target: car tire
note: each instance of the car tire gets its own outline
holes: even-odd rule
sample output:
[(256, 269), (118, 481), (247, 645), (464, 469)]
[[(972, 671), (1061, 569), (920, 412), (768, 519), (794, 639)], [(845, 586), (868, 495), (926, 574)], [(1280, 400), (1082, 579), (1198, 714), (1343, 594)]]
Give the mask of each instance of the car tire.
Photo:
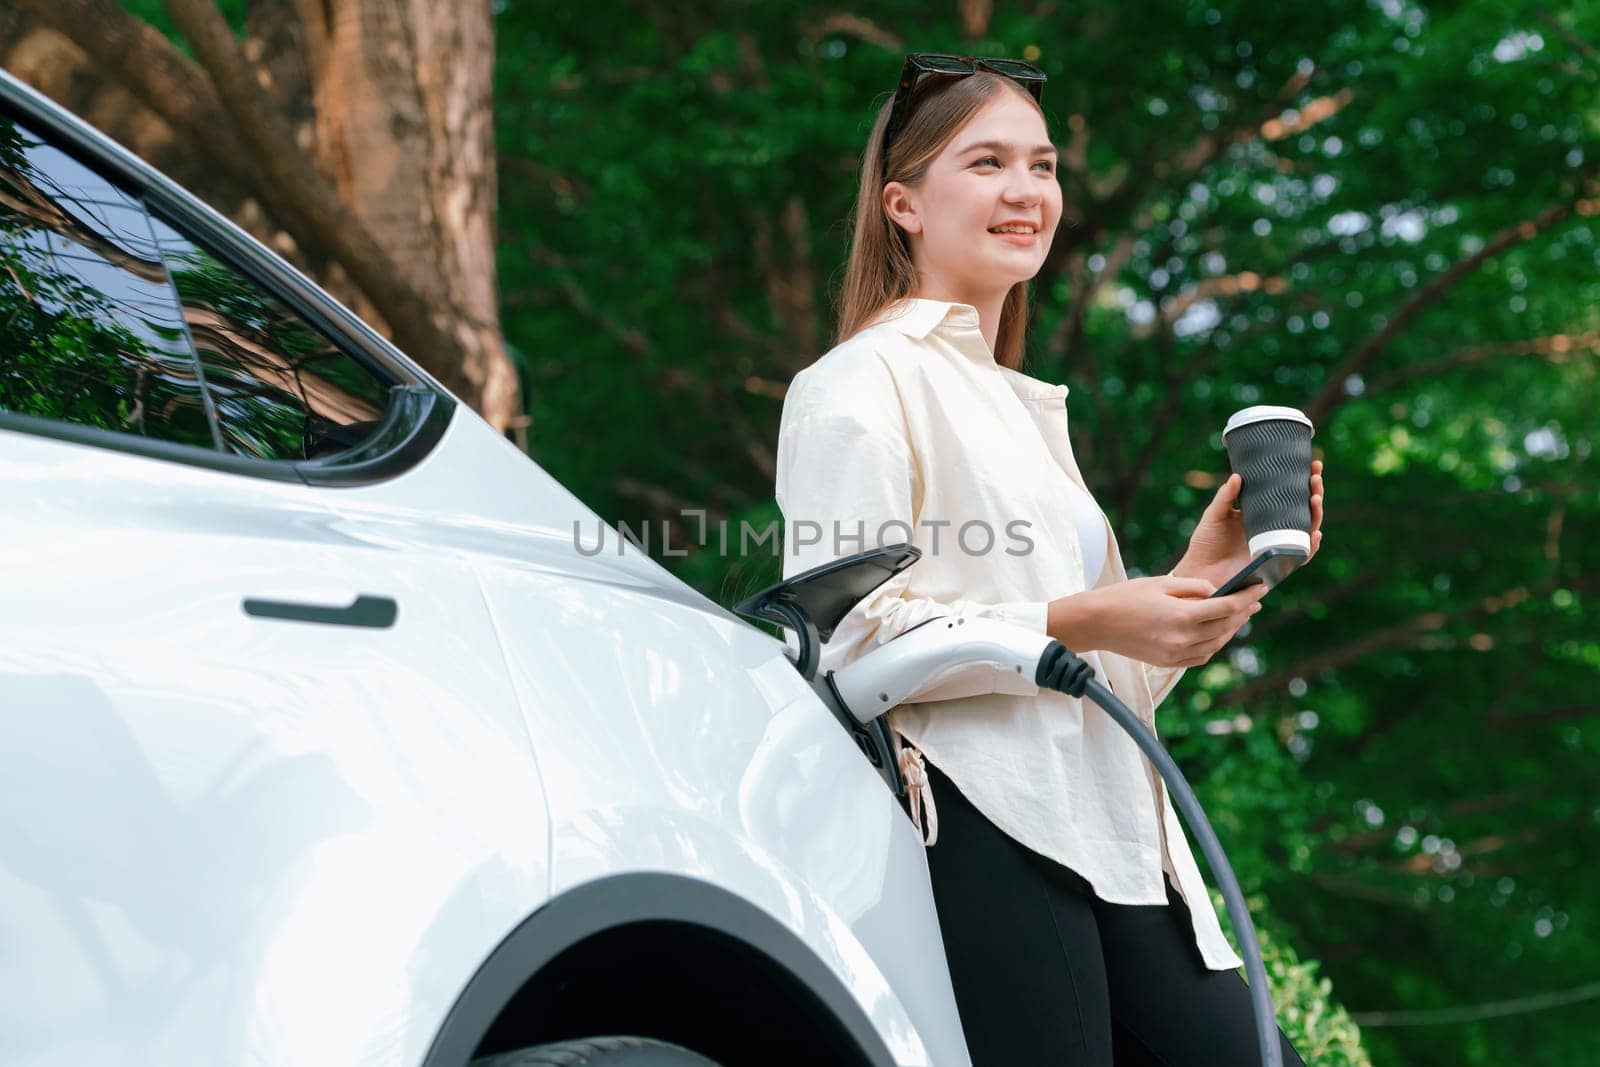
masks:
[(714, 1061), (683, 1047), (650, 1039), (626, 1036), (606, 1036), (567, 1041), (507, 1052), (472, 1060), (470, 1067), (599, 1067), (719, 1067)]

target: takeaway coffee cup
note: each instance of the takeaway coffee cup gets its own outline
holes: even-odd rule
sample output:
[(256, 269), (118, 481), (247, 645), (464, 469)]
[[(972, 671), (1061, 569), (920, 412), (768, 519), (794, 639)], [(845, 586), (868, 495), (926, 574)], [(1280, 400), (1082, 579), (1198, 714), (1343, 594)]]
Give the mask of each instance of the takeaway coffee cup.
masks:
[(1223, 433), (1232, 469), (1243, 477), (1239, 503), (1252, 557), (1274, 547), (1292, 549), (1309, 555), (1311, 522), (1310, 485), (1312, 422), (1303, 412), (1289, 407), (1258, 405), (1238, 410), (1229, 419)]

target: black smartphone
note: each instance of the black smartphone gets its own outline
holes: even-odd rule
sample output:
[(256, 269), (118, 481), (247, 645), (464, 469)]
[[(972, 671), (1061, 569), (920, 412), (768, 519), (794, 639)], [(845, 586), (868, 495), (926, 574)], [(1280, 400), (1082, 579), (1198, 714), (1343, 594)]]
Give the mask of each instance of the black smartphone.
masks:
[(1309, 554), (1296, 548), (1284, 547), (1270, 547), (1255, 557), (1250, 562), (1212, 594), (1212, 598), (1226, 596), (1250, 585), (1266, 582), (1269, 588), (1273, 587), (1292, 571), (1307, 560)]

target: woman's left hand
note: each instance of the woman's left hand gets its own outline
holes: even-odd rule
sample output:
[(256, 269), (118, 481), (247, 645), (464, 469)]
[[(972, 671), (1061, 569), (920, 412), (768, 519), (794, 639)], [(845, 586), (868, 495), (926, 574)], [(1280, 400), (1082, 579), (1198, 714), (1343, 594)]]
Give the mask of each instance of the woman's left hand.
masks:
[[(1204, 578), (1219, 587), (1246, 565), (1251, 558), (1241, 513), (1233, 508), (1243, 482), (1237, 473), (1229, 476), (1205, 510), (1191, 538), (1187, 551), (1172, 572), (1173, 576)], [(1322, 461), (1314, 460), (1311, 465), (1310, 488), (1311, 527), (1309, 559), (1316, 555), (1322, 540), (1323, 494)]]

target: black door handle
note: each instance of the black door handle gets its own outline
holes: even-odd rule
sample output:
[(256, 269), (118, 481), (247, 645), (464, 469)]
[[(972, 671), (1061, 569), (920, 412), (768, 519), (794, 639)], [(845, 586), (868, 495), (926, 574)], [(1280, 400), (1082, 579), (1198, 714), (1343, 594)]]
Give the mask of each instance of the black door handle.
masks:
[(246, 614), (254, 617), (363, 628), (387, 629), (394, 625), (398, 612), (397, 602), (389, 597), (361, 594), (349, 606), (342, 608), (293, 602), (250, 598), (243, 599), (243, 609)]

